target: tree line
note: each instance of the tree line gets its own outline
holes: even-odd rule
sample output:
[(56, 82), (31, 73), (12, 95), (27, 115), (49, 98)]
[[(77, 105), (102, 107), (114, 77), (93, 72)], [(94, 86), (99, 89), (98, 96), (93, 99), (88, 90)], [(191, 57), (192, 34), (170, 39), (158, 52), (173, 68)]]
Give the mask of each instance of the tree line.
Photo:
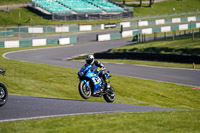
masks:
[[(154, 0), (149, 0), (149, 7), (152, 7), (153, 3), (154, 5)], [(141, 8), (143, 0), (140, 0), (139, 8), (140, 6)]]

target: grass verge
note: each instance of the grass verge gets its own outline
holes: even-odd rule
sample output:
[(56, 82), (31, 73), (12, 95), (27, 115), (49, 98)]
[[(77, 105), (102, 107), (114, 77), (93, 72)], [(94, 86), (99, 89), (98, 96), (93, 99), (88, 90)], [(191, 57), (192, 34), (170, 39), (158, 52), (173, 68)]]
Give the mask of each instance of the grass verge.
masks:
[(69, 133), (73, 132), (94, 133), (105, 133), (109, 132), (124, 133), (139, 133), (143, 132), (154, 133), (158, 133), (162, 132), (163, 133), (168, 132), (175, 133), (179, 132), (184, 133), (198, 133), (200, 130), (200, 111), (167, 111), (163, 112), (156, 112), (134, 113), (128, 113), (108, 114), (86, 115), (76, 116), (62, 117), (46, 119), (37, 120), (23, 121), (16, 122), (0, 123), (0, 132), (5, 133), (9, 133), (13, 132), (20, 133), (36, 133), (41, 132), (39, 133), (53, 132), (64, 133), (69, 132)]
[[(194, 132), (198, 132), (199, 130), (200, 119), (199, 118), (200, 114), (199, 109), (200, 111), (199, 99), (200, 91), (188, 86), (184, 86), (168, 83), (159, 82), (139, 79), (114, 75), (111, 79), (111, 84), (115, 87), (117, 98), (115, 102), (117, 103), (130, 104), (155, 106), (188, 109), (190, 111), (178, 111), (156, 112), (134, 113), (101, 114), (93, 115), (87, 115), (63, 117), (44, 119), (23, 121), (0, 123), (0, 132), (18, 132), (23, 133), (27, 132), (31, 133), (42, 132), (100, 132), (144, 132)], [(77, 69), (66, 68), (36, 63), (25, 62), (13, 60), (7, 60), (0, 56), (0, 66), (7, 70), (6, 76), (0, 78), (8, 87), (9, 94), (17, 94), (33, 96), (46, 97), (62, 98), (66, 99), (83, 100), (79, 95), (77, 88), (78, 83), (77, 74)], [(0, 52), (1, 55), (6, 52), (22, 49), (26, 49), (28, 48), (2, 49), (1, 47)], [(104, 101), (103, 98), (91, 98), (92, 101)]]
[(29, 1), (30, 2), (32, 1), (30, 0), (1, 0), (0, 3), (0, 5), (4, 5), (15, 4), (25, 3)]
[[(167, 62), (155, 61), (135, 60), (119, 59), (100, 59), (101, 62), (119, 63), (129, 64), (134, 65), (145, 65), (150, 66), (165, 67), (180, 68), (194, 69), (194, 68), (193, 64), (179, 63), (173, 63)], [(200, 69), (200, 65), (199, 64), (195, 64), (195, 69)]]
[[(110, 23), (114, 23), (121, 22), (121, 20), (119, 19), (105, 20), (87, 21), (53, 21), (45, 19), (44, 19), (36, 14), (32, 12), (31, 12), (26, 8), (22, 8), (18, 9), (14, 9), (9, 12), (11, 13), (7, 13), (3, 11), (0, 11), (0, 25), (4, 26), (13, 25), (46, 25), (53, 25), (70, 24), (97, 24)], [(19, 17), (20, 15), (20, 19)]]
[(143, 43), (137, 43), (131, 44), (117, 48), (110, 50), (110, 52), (136, 52), (153, 53), (170, 54), (187, 54), (196, 55), (200, 54), (200, 44), (199, 46), (200, 38), (200, 34), (196, 32), (194, 40), (192, 39), (192, 35), (181, 36), (179, 37), (175, 37), (175, 40), (171, 39), (173, 38), (164, 39), (156, 41), (147, 42)]

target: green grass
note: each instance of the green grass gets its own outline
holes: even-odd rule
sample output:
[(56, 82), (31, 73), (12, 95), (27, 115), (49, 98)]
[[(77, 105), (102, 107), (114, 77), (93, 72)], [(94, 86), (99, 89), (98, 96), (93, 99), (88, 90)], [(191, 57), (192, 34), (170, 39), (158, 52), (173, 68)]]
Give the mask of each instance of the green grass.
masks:
[(0, 3), (0, 5), (5, 5), (14, 4), (25, 3), (29, 1), (32, 1), (30, 0), (1, 0)]
[[(42, 132), (97, 132), (147, 132), (196, 132), (200, 131), (199, 126), (200, 122), (199, 118), (200, 112), (200, 98), (199, 100), (200, 91), (189, 86), (183, 86), (170, 83), (166, 83), (120, 76), (114, 75), (111, 79), (111, 83), (114, 87), (116, 91), (116, 99), (115, 103), (142, 105), (187, 109), (189, 111), (175, 111), (132, 113), (101, 114), (93, 115), (87, 115), (63, 117), (44, 119), (12, 122), (0, 123), (0, 132), (4, 133), (18, 132), (23, 133), (27, 132), (31, 133)], [(7, 86), (9, 94), (18, 94), (32, 96), (58, 98), (78, 100), (83, 100), (78, 93), (78, 88), (77, 69), (66, 68), (36, 63), (25, 62), (5, 59), (0, 56), (0, 67), (1, 67), (7, 70), (6, 75), (1, 77), (1, 79)], [(26, 48), (2, 49), (1, 47), (0, 52), (1, 55), (6, 52), (22, 49), (28, 49)], [(92, 98), (89, 100), (104, 102), (103, 98)]]
[(12, 132), (21, 133), (39, 133), (37, 132), (44, 133), (48, 132), (51, 133), (70, 133), (74, 132), (83, 133), (105, 133), (109, 132), (122, 133), (141, 133), (145, 132), (152, 133), (164, 133), (168, 132), (173, 133), (198, 133), (200, 130), (200, 111), (167, 111), (163, 112), (156, 112), (134, 113), (128, 113), (108, 114), (86, 115), (76, 116), (62, 117), (46, 119), (36, 120), (24, 121), (14, 122), (0, 123), (0, 132), (5, 133), (14, 133)]
[[(159, 3), (154, 3), (154, 4), (151, 8), (147, 6), (150, 4), (143, 4), (143, 6), (142, 7), (138, 7), (138, 4), (131, 4), (127, 6), (134, 7), (134, 15), (135, 17), (151, 15), (155, 15), (168, 14), (179, 13), (183, 12), (196, 11), (198, 7), (199, 11), (200, 9), (200, 1), (198, 0), (184, 0), (180, 1), (176, 0), (169, 0)], [(175, 8), (175, 12), (174, 13), (173, 8)]]
[[(34, 25), (38, 24), (45, 25), (52, 25), (69, 24), (74, 24), (72, 23), (79, 24), (94, 24), (111, 23), (116, 23), (122, 21), (119, 19), (105, 20), (87, 21), (53, 21), (45, 19), (44, 19), (41, 17), (25, 8), (22, 8), (18, 9), (14, 9), (9, 12), (11, 13), (7, 13), (3, 11), (0, 11), (0, 24), (1, 26), (10, 25)], [(18, 17), (21, 16), (20, 18)]]
[(172, 38), (170, 38), (166, 40), (164, 39), (159, 41), (155, 41), (142, 43), (132, 44), (128, 45), (113, 49), (109, 52), (136, 52), (153, 53), (170, 54), (187, 54), (196, 55), (200, 54), (200, 43), (199, 45), (200, 39), (200, 34), (196, 34), (194, 40), (192, 40), (192, 35), (184, 36), (180, 37), (176, 37), (176, 40), (173, 41)]

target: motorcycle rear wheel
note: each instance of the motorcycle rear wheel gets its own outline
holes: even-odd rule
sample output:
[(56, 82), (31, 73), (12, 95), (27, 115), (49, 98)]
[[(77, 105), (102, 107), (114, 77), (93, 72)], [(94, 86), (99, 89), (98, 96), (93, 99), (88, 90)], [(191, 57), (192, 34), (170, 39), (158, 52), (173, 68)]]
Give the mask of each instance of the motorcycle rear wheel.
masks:
[(91, 94), (91, 88), (86, 86), (86, 83), (84, 81), (80, 81), (79, 86), (79, 92), (82, 98), (86, 99), (90, 98)]
[(111, 86), (110, 88), (106, 90), (106, 94), (103, 95), (105, 101), (109, 103), (110, 103), (114, 102), (115, 98), (115, 92), (113, 87)]
[(7, 102), (8, 98), (8, 92), (6, 86), (2, 83), (0, 81), (0, 108), (2, 106)]

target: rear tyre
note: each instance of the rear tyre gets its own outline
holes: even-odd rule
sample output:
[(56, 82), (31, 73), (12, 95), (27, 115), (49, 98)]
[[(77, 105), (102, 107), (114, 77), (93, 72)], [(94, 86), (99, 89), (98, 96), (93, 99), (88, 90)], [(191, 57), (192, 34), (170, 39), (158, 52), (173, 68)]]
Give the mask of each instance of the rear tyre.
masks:
[(84, 81), (80, 81), (79, 86), (79, 92), (82, 98), (87, 99), (91, 96), (91, 88), (86, 86), (86, 83)]
[(0, 108), (2, 106), (7, 102), (8, 98), (8, 92), (6, 86), (2, 83), (0, 81)]
[(105, 91), (107, 93), (103, 95), (104, 98), (106, 102), (110, 103), (114, 102), (115, 98), (115, 92), (113, 87), (112, 86)]

